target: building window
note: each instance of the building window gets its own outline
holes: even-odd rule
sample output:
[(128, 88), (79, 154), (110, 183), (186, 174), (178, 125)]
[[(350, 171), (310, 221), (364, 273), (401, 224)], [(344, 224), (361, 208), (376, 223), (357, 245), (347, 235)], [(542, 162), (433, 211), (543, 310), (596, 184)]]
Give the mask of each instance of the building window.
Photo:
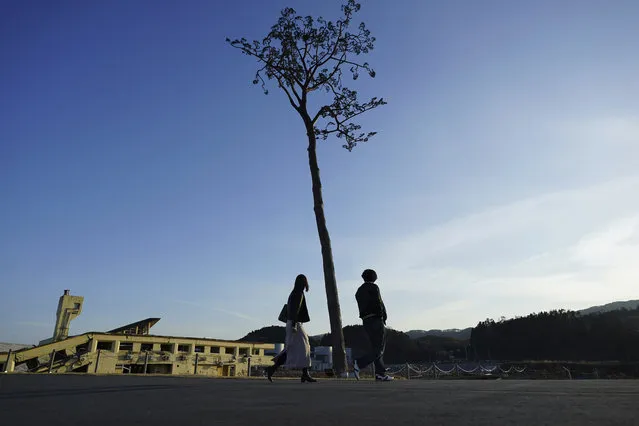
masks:
[(184, 352), (188, 353), (190, 350), (190, 345), (178, 345), (178, 352)]
[(259, 355), (259, 349), (253, 349), (252, 352), (253, 355)]
[(210, 349), (210, 353), (215, 353), (219, 354), (220, 352), (220, 347), (218, 346), (211, 346)]
[(99, 341), (97, 345), (97, 349), (100, 350), (105, 350), (112, 351), (113, 346), (113, 342), (109, 342)]
[(195, 346), (194, 348), (194, 352), (197, 353), (204, 353), (204, 346)]
[(239, 351), (239, 356), (248, 356), (249, 354), (249, 348), (240, 348)]
[(133, 349), (133, 343), (131, 342), (121, 342), (120, 345), (120, 351), (132, 351)]
[(164, 352), (172, 352), (173, 348), (173, 345), (171, 344), (161, 344), (160, 350)]
[(149, 343), (144, 343), (142, 344), (141, 345), (141, 351), (152, 351), (153, 349), (153, 344)]

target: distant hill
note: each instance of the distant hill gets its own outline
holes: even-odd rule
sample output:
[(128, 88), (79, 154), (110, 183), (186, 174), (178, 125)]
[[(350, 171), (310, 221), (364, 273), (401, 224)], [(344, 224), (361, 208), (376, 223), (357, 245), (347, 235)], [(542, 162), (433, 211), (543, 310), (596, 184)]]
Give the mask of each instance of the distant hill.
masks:
[(623, 309), (625, 305), (617, 305), (604, 313), (596, 308), (591, 310), (585, 315), (573, 311), (557, 310), (542, 312), (507, 320), (503, 319), (496, 321), (489, 319), (478, 324), (472, 331), (471, 339), (472, 355), (479, 359), (495, 359), (516, 361), (525, 360), (599, 361), (611, 361), (634, 362), (639, 361), (639, 308), (631, 309)]
[[(418, 339), (425, 336), (432, 336), (447, 337), (460, 340), (466, 340), (470, 339), (471, 333), (474, 327), (470, 327), (462, 329), (452, 329), (410, 330), (405, 333), (412, 339)], [(577, 311), (580, 315), (588, 315), (598, 313), (604, 313), (623, 309), (632, 310), (639, 308), (639, 300), (629, 300), (627, 301), (618, 301), (598, 306), (594, 306)]]
[(626, 301), (618, 301), (598, 306), (594, 306), (589, 308), (578, 311), (581, 315), (588, 315), (596, 313), (603, 313), (622, 309), (633, 310), (639, 308), (639, 300), (630, 300)]
[[(442, 336), (424, 336), (413, 340), (406, 333), (388, 328), (387, 333), (386, 349), (384, 355), (385, 362), (389, 364), (395, 364), (409, 362), (444, 360), (448, 359), (452, 356), (459, 358), (465, 357), (465, 347), (469, 342)], [(360, 356), (370, 348), (370, 343), (362, 325), (350, 325), (343, 328), (346, 347), (352, 348), (354, 357)], [(329, 346), (331, 342), (331, 334), (325, 334), (320, 342), (321, 346)]]
[(450, 329), (442, 330), (438, 329), (424, 330), (411, 330), (405, 333), (412, 339), (418, 339), (425, 336), (429, 336), (446, 337), (454, 339), (462, 340), (466, 340), (470, 339), (472, 328), (473, 327), (469, 327), (464, 329)]
[[(466, 357), (465, 348), (469, 341), (443, 336), (424, 336), (412, 339), (405, 333), (388, 328), (385, 356), (385, 361), (391, 364), (427, 360), (447, 359), (452, 355), (461, 358)], [(364, 330), (360, 324), (343, 327), (346, 346), (352, 349), (355, 356), (360, 356), (369, 349), (370, 344)], [(248, 341), (270, 343), (283, 343), (285, 338), (285, 327), (279, 326), (271, 326), (252, 331), (238, 341)], [(331, 346), (331, 333), (309, 337), (312, 346)]]
[[(238, 340), (242, 342), (278, 343), (285, 343), (286, 329), (284, 326), (268, 326), (257, 330), (253, 330), (245, 336)], [(319, 335), (317, 336), (309, 336), (309, 340), (311, 347), (319, 346), (319, 343), (324, 335)]]
[(284, 326), (268, 326), (260, 329), (251, 331), (245, 336), (238, 340), (244, 342), (276, 343), (285, 343), (286, 330)]
[[(593, 359), (604, 359), (599, 357), (609, 356), (629, 357), (626, 353), (620, 354), (594, 352), (582, 346), (575, 354), (567, 350), (560, 352), (543, 352), (539, 348), (557, 348), (560, 344), (546, 336), (538, 336), (539, 341), (532, 347), (527, 347), (522, 343), (519, 352), (508, 352), (500, 347), (502, 342), (496, 332), (503, 333), (506, 329), (504, 324), (514, 326), (509, 332), (517, 332), (508, 338), (512, 340), (524, 336), (533, 336), (540, 333), (536, 327), (557, 331), (558, 335), (553, 338), (566, 340), (568, 335), (559, 335), (565, 320), (575, 324), (576, 329), (571, 331), (571, 337), (581, 333), (583, 338), (589, 335), (596, 336), (605, 345), (618, 345), (618, 341), (629, 342), (630, 335), (608, 341), (599, 335), (598, 328), (607, 330), (604, 335), (612, 336), (615, 329), (607, 329), (609, 325), (605, 321), (623, 323), (625, 328), (639, 329), (639, 312), (627, 312), (639, 310), (639, 300), (629, 300), (610, 303), (581, 310), (576, 312), (554, 311), (547, 313), (531, 314), (527, 317), (510, 320), (481, 322), (475, 328), (451, 329), (411, 330), (405, 333), (389, 329), (386, 350), (387, 362), (394, 363), (443, 359), (453, 356), (459, 359), (478, 357), (493, 357), (500, 353), (506, 358), (527, 357), (559, 356), (572, 357), (587, 356)], [(245, 341), (271, 343), (285, 343), (285, 326), (269, 326), (250, 332), (238, 341)], [(345, 344), (357, 353), (361, 353), (369, 344), (361, 325), (344, 327)], [(330, 333), (309, 336), (311, 346), (331, 346)], [(474, 348), (469, 353), (468, 343), (474, 333)], [(515, 350), (517, 346), (504, 343), (505, 347)], [(573, 349), (577, 350), (577, 342), (572, 342)], [(525, 343), (534, 340), (532, 338), (524, 338)], [(601, 314), (606, 317), (600, 319), (594, 314)]]
[[(285, 339), (285, 326), (269, 326), (256, 330), (252, 331), (237, 341), (245, 341), (269, 343), (283, 343)], [(412, 330), (405, 333), (399, 332), (406, 335), (411, 339), (415, 340), (430, 336), (461, 340), (466, 340), (470, 339), (472, 327), (464, 329), (454, 329), (440, 330), (436, 329), (428, 330)], [(330, 333), (308, 336), (312, 346), (320, 345), (320, 342), (328, 342), (330, 338)]]

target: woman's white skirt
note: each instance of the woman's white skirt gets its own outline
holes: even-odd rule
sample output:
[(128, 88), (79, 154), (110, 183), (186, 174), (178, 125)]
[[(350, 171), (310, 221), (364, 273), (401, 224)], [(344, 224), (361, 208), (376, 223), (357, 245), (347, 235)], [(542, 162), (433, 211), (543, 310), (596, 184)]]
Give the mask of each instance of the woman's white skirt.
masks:
[(286, 332), (285, 349), (287, 353), (287, 358), (285, 366), (292, 369), (308, 368), (311, 367), (310, 347), (309, 338), (302, 325), (302, 323), (297, 322), (297, 332), (293, 332), (293, 321), (287, 321), (286, 328)]

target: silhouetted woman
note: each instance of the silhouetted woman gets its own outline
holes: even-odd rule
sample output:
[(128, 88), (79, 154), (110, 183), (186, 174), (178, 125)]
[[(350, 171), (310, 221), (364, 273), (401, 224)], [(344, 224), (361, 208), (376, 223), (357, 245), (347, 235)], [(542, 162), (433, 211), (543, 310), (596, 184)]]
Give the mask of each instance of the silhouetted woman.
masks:
[(285, 311), (286, 315), (286, 332), (285, 347), (283, 351), (274, 358), (274, 365), (267, 368), (267, 379), (272, 382), (272, 376), (279, 366), (284, 365), (288, 368), (297, 369), (302, 369), (301, 382), (317, 382), (310, 375), (308, 370), (311, 365), (309, 337), (303, 328), (301, 324), (310, 321), (305, 299), (304, 292), (309, 290), (309, 285), (306, 277), (302, 273), (296, 277), (293, 289), (289, 296)]

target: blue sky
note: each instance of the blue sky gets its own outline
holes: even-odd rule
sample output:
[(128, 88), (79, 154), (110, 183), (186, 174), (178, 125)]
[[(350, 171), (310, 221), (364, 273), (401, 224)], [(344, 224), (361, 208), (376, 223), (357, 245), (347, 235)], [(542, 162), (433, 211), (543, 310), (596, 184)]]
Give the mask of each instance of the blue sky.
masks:
[[(235, 2), (183, 1), (10, 1), (3, 4), (0, 27), (0, 341), (34, 343), (51, 335), (58, 298), (65, 288), (85, 297), (84, 313), (72, 323), (71, 333), (109, 329), (150, 316), (162, 317), (154, 333), (236, 339), (264, 325), (273, 324), (298, 272), (307, 274), (311, 283), (309, 332), (329, 331), (319, 244), (315, 225), (303, 125), (274, 85), (267, 97), (251, 83), (257, 64), (224, 43), (225, 37), (263, 38), (283, 7), (292, 6), (300, 13), (337, 18), (341, 2), (304, 0)], [(407, 1), (365, 3), (357, 19), (365, 21), (378, 42), (368, 60), (377, 72), (377, 78), (356, 81), (361, 96), (383, 96), (390, 103), (361, 119), (364, 127), (380, 134), (349, 154), (336, 139), (322, 143), (318, 149), (328, 226), (331, 231), (344, 325), (358, 323), (354, 294), (363, 268), (375, 267), (389, 314), (389, 326), (402, 330), (471, 326), (488, 317), (512, 316), (556, 308), (576, 308), (639, 297), (639, 196), (639, 3), (632, 1)]]

